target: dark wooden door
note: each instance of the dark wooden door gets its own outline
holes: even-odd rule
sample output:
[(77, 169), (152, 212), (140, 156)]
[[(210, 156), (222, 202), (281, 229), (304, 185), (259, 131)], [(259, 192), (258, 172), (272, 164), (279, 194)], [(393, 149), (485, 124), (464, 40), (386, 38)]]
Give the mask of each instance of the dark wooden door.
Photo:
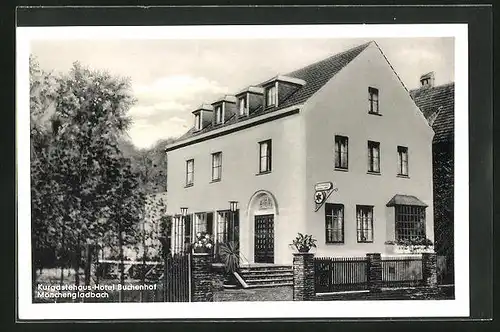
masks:
[(274, 215), (270, 214), (271, 215), (261, 215), (255, 216), (254, 249), (254, 261), (257, 263), (274, 263)]

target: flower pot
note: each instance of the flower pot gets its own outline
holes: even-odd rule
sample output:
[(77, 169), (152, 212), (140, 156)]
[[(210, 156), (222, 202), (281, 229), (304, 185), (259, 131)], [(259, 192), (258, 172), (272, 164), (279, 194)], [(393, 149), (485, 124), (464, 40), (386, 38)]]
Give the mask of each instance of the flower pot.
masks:
[(310, 248), (301, 248), (297, 250), (299, 251), (298, 252), (302, 253), (306, 253), (310, 251)]
[(209, 251), (207, 248), (199, 247), (195, 248), (197, 247), (195, 247), (193, 251), (195, 253), (209, 253)]

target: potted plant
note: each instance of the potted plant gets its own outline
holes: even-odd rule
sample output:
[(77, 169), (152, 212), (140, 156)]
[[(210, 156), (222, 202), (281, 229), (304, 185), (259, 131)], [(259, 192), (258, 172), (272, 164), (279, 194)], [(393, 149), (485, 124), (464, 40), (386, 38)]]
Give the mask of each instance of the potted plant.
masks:
[(317, 240), (312, 237), (312, 235), (303, 234), (299, 232), (296, 238), (293, 240), (291, 245), (299, 252), (301, 253), (305, 253), (309, 252), (311, 248), (316, 248), (316, 244)]
[(220, 261), (223, 265), (225, 269), (226, 273), (226, 281), (228, 285), (236, 286), (238, 283), (235, 278), (234, 273), (239, 271), (240, 265), (240, 261), (239, 246), (237, 242), (229, 242), (227, 243), (221, 243), (219, 247), (219, 253)]
[(429, 239), (425, 237), (420, 236), (416, 236), (409, 239), (401, 239), (394, 241), (386, 241), (385, 245), (390, 245), (395, 246), (395, 253), (419, 253), (423, 252), (432, 251), (433, 242)]
[(213, 247), (213, 243), (209, 234), (205, 232), (198, 232), (196, 235), (196, 239), (192, 246), (193, 248), (193, 252), (196, 253), (210, 253)]

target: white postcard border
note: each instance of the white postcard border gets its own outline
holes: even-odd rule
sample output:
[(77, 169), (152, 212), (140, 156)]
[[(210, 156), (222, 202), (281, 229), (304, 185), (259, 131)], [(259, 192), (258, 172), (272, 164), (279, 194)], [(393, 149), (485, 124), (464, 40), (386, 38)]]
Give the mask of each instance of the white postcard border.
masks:
[[(388, 317), (467, 317), (469, 313), (469, 254), (468, 117), (468, 37), (466, 24), (357, 25), (218, 26), (118, 27), (17, 27), (16, 56), (16, 114), (17, 196), (18, 200), (17, 211), (17, 272), (18, 318), (26, 320), (65, 319), (138, 319), (241, 318), (339, 318)], [(30, 42), (34, 40), (75, 39), (198, 39), (234, 38), (392, 38), (405, 38), (428, 37), (455, 37), (455, 210), (455, 300), (368, 301), (268, 302), (159, 303), (83, 303), (33, 304), (31, 294), (31, 232), (29, 103), (29, 66)]]

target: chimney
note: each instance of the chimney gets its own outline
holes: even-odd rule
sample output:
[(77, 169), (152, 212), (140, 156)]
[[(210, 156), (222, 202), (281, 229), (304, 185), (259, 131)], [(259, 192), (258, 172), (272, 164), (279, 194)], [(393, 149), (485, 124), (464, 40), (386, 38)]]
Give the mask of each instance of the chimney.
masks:
[(435, 77), (434, 72), (430, 72), (420, 76), (420, 81), (421, 87), (434, 87), (435, 79)]

